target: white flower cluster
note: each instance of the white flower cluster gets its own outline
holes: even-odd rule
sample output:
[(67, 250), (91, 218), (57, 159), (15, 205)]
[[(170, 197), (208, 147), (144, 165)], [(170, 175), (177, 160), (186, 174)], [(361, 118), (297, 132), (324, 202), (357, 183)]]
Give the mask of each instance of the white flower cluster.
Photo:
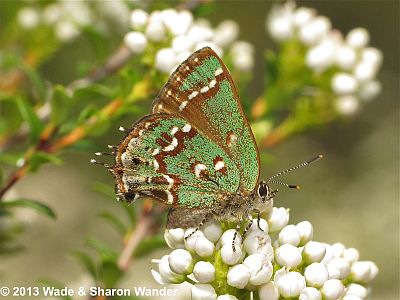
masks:
[(378, 272), (377, 266), (371, 261), (359, 261), (359, 252), (353, 248), (346, 248), (342, 243), (330, 244), (313, 241), (313, 228), (310, 222), (304, 221), (294, 225), (288, 225), (289, 213), (287, 209), (273, 207), (266, 217), (260, 219), (259, 227), (256, 218), (243, 239), (239, 233), (235, 240), (235, 252), (232, 246), (235, 229), (223, 230), (219, 222), (212, 221), (186, 239), (184, 238), (193, 232), (193, 228), (185, 229), (178, 228), (165, 231), (164, 237), (169, 247), (175, 250), (152, 263), (157, 263), (157, 270), (152, 270), (153, 277), (161, 284), (180, 283), (187, 281), (192, 283), (191, 295), (192, 299), (216, 299), (220, 300), (237, 299), (234, 293), (221, 295), (221, 286), (224, 292), (228, 289), (236, 291), (245, 289), (249, 294), (258, 292), (260, 300), (294, 299), (309, 300), (328, 299), (359, 300), (365, 298), (368, 293), (367, 285), (374, 279)]
[(305, 64), (317, 73), (322, 73), (330, 69), (335, 71), (331, 78), (331, 90), (337, 96), (336, 105), (337, 111), (342, 114), (351, 114), (357, 111), (361, 101), (368, 101), (380, 94), (381, 86), (375, 77), (382, 63), (382, 55), (381, 50), (368, 46), (370, 38), (368, 31), (363, 28), (356, 28), (350, 31), (344, 38), (338, 30), (333, 29), (330, 21), (327, 17), (317, 15), (315, 10), (303, 7), (296, 8), (293, 2), (289, 1), (284, 5), (275, 8), (266, 21), (266, 27), (272, 38), (279, 42), (292, 41), (298, 41), (306, 47)]
[(220, 23), (216, 28), (212, 28), (208, 21), (203, 19), (194, 20), (191, 12), (186, 10), (178, 11), (174, 9), (167, 9), (160, 11), (154, 11), (149, 14), (145, 11), (141, 9), (136, 9), (131, 12), (130, 19), (130, 24), (133, 31), (128, 32), (125, 36), (124, 41), (126, 46), (134, 53), (142, 53), (151, 45), (158, 50), (155, 54), (155, 68), (162, 73), (170, 73), (194, 51), (207, 46), (211, 47), (215, 52), (221, 56), (228, 48), (232, 58), (233, 66), (241, 71), (248, 71), (252, 69), (254, 63), (253, 52), (253, 47), (248, 43), (237, 40), (239, 32), (239, 26), (234, 21), (226, 20)]

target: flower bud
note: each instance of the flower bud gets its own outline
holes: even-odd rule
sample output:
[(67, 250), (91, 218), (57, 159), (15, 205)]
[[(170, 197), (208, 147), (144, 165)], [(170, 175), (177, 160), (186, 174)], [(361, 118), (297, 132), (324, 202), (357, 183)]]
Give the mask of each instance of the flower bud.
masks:
[(235, 245), (235, 251), (233, 251), (232, 244), (228, 244), (228, 243), (224, 245), (223, 245), (220, 251), (221, 251), (221, 257), (223, 262), (228, 265), (234, 265), (239, 262), (242, 256), (243, 251), (241, 246)]
[(166, 229), (164, 233), (164, 238), (168, 246), (173, 249), (182, 248), (184, 248), (184, 230), (181, 228), (176, 228), (172, 229)]
[(184, 281), (185, 279), (185, 275), (183, 274), (178, 274), (172, 271), (169, 264), (169, 255), (164, 255), (161, 259), (158, 266), (159, 270), (159, 274), (163, 283), (180, 283)]
[(290, 244), (296, 246), (298, 246), (300, 242), (300, 235), (295, 225), (286, 225), (279, 233), (278, 240), (281, 245), (286, 244)]
[(331, 84), (331, 87), (334, 93), (341, 95), (353, 93), (357, 90), (358, 86), (358, 82), (357, 81), (352, 75), (345, 73), (338, 73), (333, 76)]
[(193, 271), (193, 274), (196, 279), (197, 280), (201, 283), (207, 283), (212, 282), (215, 278), (215, 269), (214, 265), (209, 262), (201, 261), (200, 261), (195, 264)]
[(202, 231), (198, 230), (194, 232), (195, 229), (193, 228), (187, 228), (184, 235), (184, 242), (185, 248), (192, 253), (196, 251), (195, 250), (196, 242), (199, 237), (204, 237), (204, 235)]
[(340, 270), (337, 269), (336, 266), (332, 265), (328, 263), (326, 266), (327, 270), (328, 270), (329, 278), (330, 279), (339, 279), (340, 277)]
[(371, 47), (366, 48), (362, 49), (361, 56), (361, 60), (365, 62), (367, 62), (374, 66), (375, 69), (378, 69), (380, 66), (382, 62), (383, 58), (382, 52), (379, 49)]
[(278, 13), (278, 14), (274, 16), (274, 15), (269, 18), (267, 18), (266, 26), (267, 32), (268, 30), (270, 34), (273, 39), (279, 41), (283, 41), (287, 40), (292, 37), (293, 33), (293, 26), (291, 18), (292, 17), (288, 14), (282, 14)]
[(178, 53), (185, 51), (191, 51), (191, 48), (194, 46), (192, 41), (189, 37), (182, 35), (183, 36), (178, 36), (172, 39), (172, 47), (175, 52)]
[(276, 283), (279, 291), (280, 295), (287, 298), (298, 297), (303, 289), (306, 287), (306, 283), (304, 278), (300, 273), (296, 272), (290, 272), (286, 274), (285, 274), (280, 277)]
[(247, 253), (250, 254), (258, 253), (263, 254), (265, 257), (273, 259), (273, 249), (271, 244), (271, 240), (268, 234), (259, 230), (257, 231), (253, 231), (249, 234), (247, 234), (247, 235), (244, 242), (244, 247)]
[(300, 28), (299, 34), (299, 38), (304, 44), (309, 45), (314, 45), (318, 43), (324, 37), (328, 34), (331, 28), (331, 24), (329, 20), (329, 19), (323, 16), (320, 16), (313, 19), (308, 23)]
[(38, 26), (40, 19), (40, 17), (38, 11), (30, 7), (24, 7), (18, 11), (17, 17), (17, 21), (20, 26), (25, 29), (32, 29)]
[(380, 93), (382, 88), (380, 82), (375, 80), (370, 80), (372, 81), (368, 81), (361, 84), (359, 91), (359, 95), (362, 101), (369, 101), (376, 97)]
[(345, 115), (351, 115), (358, 111), (360, 104), (358, 100), (355, 96), (350, 95), (346, 95), (344, 96), (338, 97), (335, 102), (336, 111), (340, 114)]
[(345, 300), (361, 300), (364, 298), (361, 298), (355, 295), (346, 295), (342, 298), (340, 299)]
[(311, 241), (304, 246), (304, 248), (302, 254), (306, 261), (306, 262), (310, 263), (315, 262), (321, 262), (324, 257), (326, 252), (326, 248), (324, 244), (319, 242)]
[(249, 270), (251, 275), (249, 282), (253, 285), (260, 285), (268, 282), (271, 278), (273, 272), (273, 268), (272, 263), (268, 260), (266, 260), (264, 256), (261, 254), (256, 253), (249, 256), (244, 260), (243, 264), (248, 267)]
[(156, 19), (156, 21), (152, 21), (151, 15), (150, 18), (149, 23), (147, 26), (145, 30), (145, 34), (149, 39), (150, 40), (154, 42), (159, 42), (165, 39), (166, 37), (166, 32), (164, 24)]
[(207, 239), (214, 243), (218, 242), (222, 234), (222, 230), (220, 222), (219, 222), (216, 220), (212, 220), (206, 224), (203, 229), (204, 234)]
[(368, 294), (368, 289), (363, 286), (359, 284), (353, 283), (351, 283), (351, 284), (347, 286), (346, 295), (353, 295), (361, 298), (365, 298)]
[(215, 31), (215, 34), (213, 40), (216, 44), (223, 48), (227, 47), (237, 39), (239, 32), (239, 28), (238, 24), (234, 21), (230, 20), (225, 20), (219, 24)]
[(149, 17), (147, 12), (141, 9), (136, 9), (132, 11), (130, 15), (130, 23), (131, 27), (135, 30), (140, 30), (144, 28), (147, 23)]
[(315, 15), (315, 11), (313, 9), (302, 7), (298, 7), (300, 8), (296, 9), (293, 15), (293, 22), (297, 27), (301, 27), (308, 23), (313, 19)]
[(296, 228), (300, 235), (300, 245), (304, 245), (310, 241), (313, 237), (313, 228), (312, 224), (308, 221), (302, 221), (296, 225)]
[(232, 295), (226, 294), (224, 295), (222, 295), (218, 296), (217, 300), (238, 300), (238, 298)]
[(356, 48), (362, 48), (366, 46), (369, 42), (369, 34), (367, 30), (363, 28), (355, 28), (348, 33), (346, 37), (346, 41), (349, 46)]
[(160, 71), (164, 73), (169, 73), (172, 68), (176, 65), (177, 61), (176, 54), (174, 50), (170, 48), (162, 48), (156, 53), (155, 60), (155, 68)]
[(307, 266), (304, 272), (304, 275), (308, 286), (320, 288), (329, 278), (328, 275), (329, 277), (328, 271), (324, 264), (320, 263), (312, 263), (311, 265)]
[(359, 261), (354, 263), (351, 267), (351, 272), (350, 276), (354, 281), (362, 283), (368, 283), (374, 279), (378, 273), (378, 269), (375, 263), (374, 263), (370, 261)]
[[(234, 240), (236, 229), (229, 229), (224, 232), (223, 233), (219, 241), (222, 247), (223, 246), (227, 244), (232, 245), (232, 241)], [(242, 237), (240, 233), (238, 232), (236, 235), (235, 241), (235, 245), (241, 246), (242, 242)]]
[(355, 51), (352, 47), (345, 45), (341, 45), (337, 50), (337, 51), (335, 59), (337, 65), (344, 70), (349, 70), (354, 66), (357, 59), (357, 56)]
[(248, 267), (243, 264), (237, 264), (229, 269), (227, 275), (227, 283), (231, 286), (241, 289), (243, 289), (248, 283), (251, 275), (249, 270)]
[(244, 53), (240, 55), (233, 55), (232, 60), (232, 62), (235, 68), (241, 71), (246, 72), (252, 70), (252, 69), (254, 65), (254, 60), (252, 55), (248, 53)]
[(338, 279), (344, 279), (349, 275), (350, 271), (350, 266), (348, 262), (343, 258), (339, 257), (337, 257), (333, 259), (327, 264), (335, 267), (338, 271), (339, 269), (340, 274)]
[(143, 33), (139, 32), (135, 32), (131, 31), (133, 32), (128, 32), (124, 37), (124, 42), (126, 46), (130, 49), (132, 53), (139, 54), (143, 52), (146, 49), (147, 45), (147, 40)]
[(255, 219), (252, 220), (252, 224), (249, 229), (248, 228), (247, 234), (250, 234), (254, 232), (258, 232), (259, 233), (260, 231), (264, 233), (268, 233), (269, 230), (268, 223), (265, 219), (261, 218), (260, 219), (259, 223), (256, 217)]
[(198, 238), (197, 239), (195, 243), (195, 252), (201, 257), (209, 257), (213, 254), (215, 249), (215, 245), (206, 238), (207, 237), (202, 236)]
[(327, 264), (330, 260), (334, 258), (334, 253), (332, 249), (332, 246), (330, 244), (324, 243), (325, 249), (326, 249), (325, 254), (325, 256), (324, 256), (322, 261), (321, 262), (325, 264)]
[(277, 249), (275, 255), (276, 262), (281, 266), (292, 267), (292, 268), (297, 266), (301, 263), (302, 259), (302, 256), (299, 249), (296, 247), (290, 244), (284, 244)]
[(375, 77), (377, 70), (373, 64), (367, 61), (361, 61), (360, 63), (355, 66), (353, 73), (356, 79), (357, 79), (361, 82), (372, 80)]
[(260, 300), (278, 300), (279, 298), (279, 292), (277, 287), (274, 282), (268, 282), (260, 287), (258, 290)]
[(311, 287), (307, 287), (302, 290), (300, 295), (299, 300), (321, 300), (322, 298), (320, 291), (315, 288)]
[(337, 49), (337, 43), (331, 39), (326, 38), (317, 45), (309, 49), (306, 55), (306, 62), (307, 66), (318, 71), (322, 71), (326, 69), (332, 65), (334, 61)]
[(321, 290), (322, 296), (323, 294), (324, 299), (330, 300), (334, 300), (339, 299), (344, 295), (345, 289), (341, 281), (337, 279), (329, 279), (329, 280), (325, 282)]
[(217, 295), (212, 285), (208, 284), (197, 283), (192, 286), (191, 291), (191, 299), (194, 300), (215, 300), (217, 299)]
[(211, 41), (201, 41), (201, 42), (195, 45), (194, 50), (198, 50), (201, 49), (205, 47), (209, 47), (211, 48), (216, 52), (218, 56), (222, 57), (224, 52), (223, 53), (223, 49), (221, 48), (213, 42)]
[(70, 41), (78, 36), (80, 32), (79, 31), (76, 24), (68, 20), (64, 20), (57, 23), (55, 29), (55, 34), (58, 39), (62, 41), (66, 42)]
[(271, 232), (275, 232), (280, 230), (288, 224), (289, 218), (289, 214), (288, 210), (282, 207), (279, 208), (273, 207), (272, 213), (269, 219), (268, 218), (269, 230)]
[(169, 265), (172, 271), (179, 274), (188, 274), (192, 273), (193, 267), (193, 260), (191, 255), (187, 250), (183, 249), (174, 249), (170, 254), (168, 258), (169, 264)]
[(191, 39), (193, 44), (197, 44), (203, 41), (210, 40), (213, 36), (214, 35), (213, 31), (209, 28), (195, 24), (189, 30), (187, 34), (187, 36)]

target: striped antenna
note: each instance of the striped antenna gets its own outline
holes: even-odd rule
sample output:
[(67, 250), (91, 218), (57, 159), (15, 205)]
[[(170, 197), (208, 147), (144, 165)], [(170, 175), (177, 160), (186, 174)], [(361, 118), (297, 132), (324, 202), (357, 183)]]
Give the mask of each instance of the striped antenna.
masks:
[(292, 171), (310, 164), (322, 158), (324, 156), (320, 154), (313, 158), (296, 166), (290, 168), (286, 170), (280, 172), (274, 175), (267, 180), (267, 183), (276, 183), (284, 185), (290, 188), (300, 188), (296, 185), (289, 185), (278, 181), (274, 181), (273, 179), (284, 174)]
[(112, 169), (111, 168), (109, 165), (102, 162), (98, 162), (97, 160), (93, 159), (91, 159), (90, 162), (92, 163), (101, 165), (108, 169)]

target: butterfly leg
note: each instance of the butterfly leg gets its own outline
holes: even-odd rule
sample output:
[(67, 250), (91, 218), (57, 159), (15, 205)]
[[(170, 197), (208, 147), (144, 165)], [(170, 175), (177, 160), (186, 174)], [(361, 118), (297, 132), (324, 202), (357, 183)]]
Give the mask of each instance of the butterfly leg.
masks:
[(249, 222), (250, 221), (247, 225), (243, 232), (243, 238), (245, 237), (248, 231), (252, 225), (253, 221), (252, 217), (249, 213), (248, 218)]
[(232, 248), (233, 252), (236, 252), (235, 244), (236, 240), (238, 234), (240, 234), (240, 228), (243, 221), (243, 219), (241, 215), (238, 220), (232, 241)]
[(194, 234), (209, 220), (212, 215), (212, 213), (209, 213), (205, 215), (205, 216), (195, 229), (188, 235), (185, 237), (185, 241), (186, 240), (192, 236)]
[(261, 216), (260, 218), (261, 213), (260, 210), (257, 210), (257, 224), (258, 228), (262, 231), (265, 231), (261, 228), (260, 224), (260, 222)]

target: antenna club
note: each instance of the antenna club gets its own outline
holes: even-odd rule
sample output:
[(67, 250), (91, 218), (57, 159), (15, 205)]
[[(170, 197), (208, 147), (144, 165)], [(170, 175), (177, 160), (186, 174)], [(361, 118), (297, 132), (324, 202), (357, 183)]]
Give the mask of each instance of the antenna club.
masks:
[(90, 162), (92, 163), (96, 163), (98, 162), (94, 159), (91, 159)]

